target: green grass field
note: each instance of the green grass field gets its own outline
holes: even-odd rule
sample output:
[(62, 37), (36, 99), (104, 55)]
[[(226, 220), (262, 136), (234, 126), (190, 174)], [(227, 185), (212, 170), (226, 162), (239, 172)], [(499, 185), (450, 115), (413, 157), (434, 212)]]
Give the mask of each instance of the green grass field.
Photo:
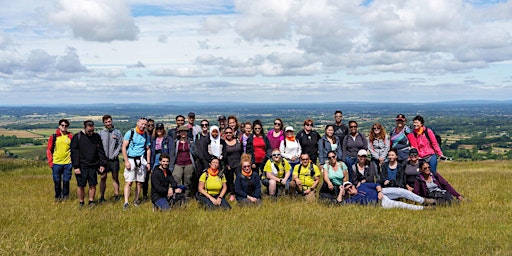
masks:
[[(114, 203), (110, 201), (92, 208), (79, 209), (75, 191), (76, 182), (73, 176), (71, 201), (53, 205), (53, 184), (49, 167), (38, 161), (0, 159), (0, 187), (2, 191), (0, 198), (0, 255), (299, 255), (510, 255), (512, 251), (512, 178), (512, 161), (478, 162), (445, 162), (440, 164), (439, 170), (455, 188), (470, 200), (459, 205), (445, 208), (439, 207), (434, 211), (410, 211), (399, 209), (384, 210), (378, 207), (349, 206), (332, 207), (317, 203), (308, 203), (299, 199), (280, 198), (277, 202), (265, 201), (260, 208), (241, 208), (234, 203), (231, 211), (206, 211), (198, 207), (197, 202), (191, 202), (187, 207), (175, 209), (169, 212), (153, 212), (149, 202), (122, 212), (122, 202)], [(111, 200), (112, 188), (109, 177), (106, 197)]]
[(13, 154), (18, 156), (19, 157), (27, 159), (33, 159), (37, 158), (43, 160), (46, 156), (46, 145), (40, 145), (36, 146), (26, 146), (8, 147), (4, 148)]

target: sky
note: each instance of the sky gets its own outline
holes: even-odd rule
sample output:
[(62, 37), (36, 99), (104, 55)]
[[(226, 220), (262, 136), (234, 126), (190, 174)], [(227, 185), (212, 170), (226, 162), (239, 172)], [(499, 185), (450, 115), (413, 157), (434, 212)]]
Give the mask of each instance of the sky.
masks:
[(512, 1), (456, 0), (215, 0), (44, 0), (0, 0), (0, 105), (40, 105), (53, 104), (216, 102), (280, 103), (367, 102), (407, 103), (464, 100), (512, 100)]

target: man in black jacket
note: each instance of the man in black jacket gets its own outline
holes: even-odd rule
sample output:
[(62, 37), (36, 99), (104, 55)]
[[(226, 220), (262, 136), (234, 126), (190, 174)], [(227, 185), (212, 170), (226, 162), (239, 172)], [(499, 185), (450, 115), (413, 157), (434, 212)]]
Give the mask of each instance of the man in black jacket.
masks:
[(166, 210), (170, 209), (170, 202), (182, 198), (180, 195), (182, 193), (182, 189), (177, 187), (177, 184), (173, 177), (172, 173), (169, 169), (170, 160), (170, 156), (166, 153), (162, 153), (159, 158), (160, 165), (156, 166), (151, 176), (151, 199), (155, 209)]
[(97, 180), (97, 171), (101, 174), (105, 171), (105, 167), (107, 163), (107, 158), (105, 154), (102, 142), (100, 135), (94, 132), (94, 122), (90, 120), (86, 120), (84, 123), (84, 130), (72, 137), (70, 148), (71, 146), (71, 153), (72, 163), (77, 181), (78, 188), (77, 189), (77, 193), (79, 200), (80, 206), (84, 206), (85, 186), (89, 183), (89, 190), (88, 194), (89, 198), (89, 205), (93, 206)]

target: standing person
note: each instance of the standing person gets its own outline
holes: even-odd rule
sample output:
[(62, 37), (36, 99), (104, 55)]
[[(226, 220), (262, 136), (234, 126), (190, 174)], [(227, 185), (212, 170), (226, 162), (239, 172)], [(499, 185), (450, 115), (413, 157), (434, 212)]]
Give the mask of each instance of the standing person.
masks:
[(398, 162), (402, 164), (408, 159), (409, 155), (410, 145), (409, 141), (408, 136), (411, 132), (410, 128), (406, 124), (406, 117), (402, 114), (398, 114), (395, 120), (396, 126), (391, 130), (390, 135), (390, 148), (393, 148), (397, 149), (398, 155)]
[(148, 119), (147, 122), (146, 129), (146, 133), (150, 138), (153, 135), (155, 126), (155, 121), (152, 119)]
[(277, 117), (274, 121), (274, 128), (269, 130), (268, 134), (267, 132), (267, 137), (270, 143), (272, 149), (278, 149), (280, 146), (281, 141), (283, 141), (285, 137), (284, 134), (284, 130), (283, 132), (284, 125), (282, 119), (278, 118)]
[(160, 157), (159, 156), (164, 153), (168, 154), (170, 153), (169, 146), (169, 137), (168, 137), (163, 123), (157, 123), (154, 131), (152, 136), (151, 137), (150, 147), (151, 155), (150, 165), (152, 170), (157, 166), (160, 164), (159, 161)]
[(177, 183), (174, 179), (171, 171), (169, 168), (170, 160), (170, 156), (166, 153), (162, 153), (159, 157), (158, 161), (160, 164), (156, 166), (153, 170), (151, 178), (151, 198), (154, 208), (160, 210), (165, 211), (170, 209), (172, 202), (179, 198), (179, 196), (182, 192), (182, 189), (178, 187)]
[(281, 153), (278, 148), (272, 151), (272, 158), (267, 161), (263, 169), (266, 174), (266, 181), (264, 185), (268, 186), (269, 195), (272, 196), (278, 195), (279, 189), (285, 192), (288, 179), (291, 175), (291, 171), (292, 169), (290, 165), (287, 160), (282, 158)]
[(301, 145), (302, 153), (307, 153), (310, 157), (313, 164), (317, 164), (318, 154), (318, 143), (321, 137), (317, 132), (313, 130), (313, 122), (310, 118), (304, 121), (304, 128), (297, 133), (296, 137), (300, 144)]
[(204, 149), (209, 138), (209, 120), (203, 119), (200, 123), (201, 130), (194, 139), (194, 147), (195, 159), (194, 161), (196, 165), (195, 170), (192, 176), (191, 183), (190, 194), (195, 195), (197, 191), (198, 184), (201, 173), (208, 167), (208, 163), (204, 154)]
[(389, 137), (386, 132), (383, 126), (379, 123), (375, 123), (372, 127), (369, 134), (368, 144), (368, 148), (372, 157), (371, 162), (376, 165), (379, 176), (381, 172), (381, 167), (385, 160), (390, 149), (390, 142)]
[(234, 136), (234, 132), (231, 127), (227, 127), (225, 130), (226, 154), (225, 164), (226, 168), (225, 169), (227, 181), (228, 193), (230, 193), (230, 201), (235, 201), (235, 189), (234, 185), (235, 181), (235, 177), (237, 177), (240, 175), (241, 169), (240, 163), (243, 152), (242, 146), (240, 142)]
[(349, 134), (349, 129), (346, 125), (342, 123), (343, 118), (343, 114), (342, 111), (338, 110), (336, 110), (334, 114), (334, 117), (335, 121), (333, 126), (334, 128), (334, 135), (337, 137), (339, 141), (343, 141), (344, 137)]
[(147, 159), (151, 159), (150, 140), (149, 136), (144, 132), (147, 124), (147, 119), (142, 117), (138, 120), (135, 128), (126, 132), (123, 139), (122, 152), (125, 166), (124, 173), (125, 182), (124, 191), (124, 201), (123, 210), (127, 210), (129, 206), (129, 200), (132, 183), (136, 181), (136, 186), (134, 198), (134, 205), (137, 206), (140, 204), (139, 198), (142, 188), (142, 183), (144, 183), (147, 172), (151, 168), (150, 163), (145, 160)]
[(322, 170), (323, 170), (324, 165), (330, 163), (330, 159), (328, 157), (328, 152), (334, 151), (338, 161), (343, 161), (342, 152), (341, 142), (334, 134), (334, 129), (333, 125), (327, 125), (325, 129), (325, 134), (318, 143), (320, 165)]
[(94, 122), (90, 120), (86, 120), (84, 123), (84, 130), (79, 132), (76, 136), (73, 136), (71, 143), (71, 149), (72, 163), (77, 181), (77, 193), (80, 207), (84, 205), (85, 191), (85, 186), (89, 183), (89, 189), (88, 193), (89, 205), (92, 206), (94, 202), (97, 180), (97, 171), (101, 175), (104, 173), (107, 162), (107, 158), (104, 151), (102, 141), (100, 135), (94, 132)]
[[(349, 127), (350, 131), (348, 135), (344, 137), (342, 145), (343, 157), (344, 155), (346, 166), (352, 166), (357, 160), (357, 154), (361, 149), (368, 150), (368, 143), (366, 137), (362, 134), (358, 132), (358, 126), (357, 122), (352, 120), (353, 121), (349, 121)], [(351, 176), (351, 172), (349, 172), (349, 180), (354, 183), (354, 177)]]
[(216, 156), (212, 156), (210, 160), (209, 167), (200, 177), (199, 180), (197, 200), (207, 209), (221, 208), (224, 209), (231, 209), (231, 207), (227, 201), (224, 197), (227, 191), (226, 179), (222, 171), (219, 169), (220, 165), (220, 161)]
[(437, 157), (445, 158), (436, 139), (434, 132), (431, 129), (424, 126), (425, 121), (423, 117), (418, 115), (413, 119), (414, 131), (408, 135), (409, 142), (411, 143), (411, 147), (416, 148), (418, 151), (420, 158), (429, 163), (431, 170), (434, 174), (437, 170)]
[(238, 165), (241, 165), (242, 169), (241, 173), (236, 177), (235, 185), (236, 199), (240, 206), (251, 205), (261, 205), (261, 185), (260, 176), (256, 173), (252, 171), (251, 164), (251, 156), (248, 154), (243, 154), (240, 161), (242, 162)]
[[(185, 124), (185, 117), (182, 115), (177, 115), (175, 118), (176, 123), (176, 127), (168, 130), (168, 136), (172, 138), (172, 139), (168, 141), (175, 141), (179, 136), (179, 130), (178, 132), (179, 127), (184, 126)], [(189, 135), (192, 139), (192, 133), (191, 130)]]
[[(294, 128), (290, 126), (288, 126), (285, 130), (285, 136), (286, 134), (285, 140), (282, 141), (279, 148), (281, 153), (282, 157), (288, 161), (291, 166), (292, 172), (294, 167), (294, 166), (300, 163), (300, 155), (302, 150), (300, 144), (296, 139), (294, 135)], [(291, 174), (290, 177), (291, 179)]]
[(220, 135), (222, 137), (224, 130), (227, 126), (226, 116), (222, 115), (218, 117), (218, 121), (219, 125), (218, 127), (220, 130), (219, 129)]
[(70, 145), (73, 136), (71, 132), (68, 132), (68, 128), (70, 124), (68, 120), (62, 118), (58, 123), (59, 125), (55, 133), (49, 138), (46, 152), (48, 164), (52, 170), (52, 175), (54, 183), (55, 196), (55, 203), (69, 199), (70, 182), (72, 175), (71, 170), (72, 170)]
[(294, 190), (298, 192), (305, 197), (307, 201), (315, 201), (315, 190), (319, 183), (320, 177), (320, 171), (317, 165), (312, 162), (311, 161), (307, 153), (301, 153), (300, 158), (301, 164), (294, 167), (292, 180), (290, 183), (290, 189)]
[(250, 153), (252, 160), (252, 168), (254, 172), (260, 174), (264, 164), (269, 157), (271, 153), (271, 148), (270, 143), (268, 139), (265, 135), (262, 124), (260, 120), (255, 120), (253, 123), (253, 134), (248, 138), (246, 150), (249, 155)]
[(240, 137), (240, 141), (242, 144), (244, 153), (247, 153), (247, 149), (246, 151), (247, 146), (247, 142), (248, 138), (252, 135), (252, 124), (251, 122), (247, 122), (243, 124), (243, 132)]
[(405, 188), (410, 191), (413, 191), (416, 180), (419, 178), (420, 172), (419, 165), (420, 163), (417, 149), (413, 148), (409, 150), (409, 160), (405, 162), (405, 163), (402, 168), (403, 168), (405, 176)]
[(106, 188), (107, 173), (110, 172), (112, 173), (113, 186), (114, 192), (114, 201), (119, 201), (119, 178), (118, 178), (120, 167), (119, 161), (118, 157), (121, 150), (122, 144), (122, 134), (119, 129), (114, 128), (111, 115), (104, 115), (102, 118), (103, 123), (105, 128), (100, 132), (100, 136), (102, 140), (103, 147), (107, 158), (107, 166), (105, 172), (100, 175), (100, 198), (99, 202), (101, 203), (106, 201), (104, 197)]
[(195, 116), (196, 116), (194, 112), (189, 112), (188, 115), (188, 121), (187, 128), (189, 128), (190, 129), (192, 133), (192, 137), (193, 137), (195, 141), (195, 139), (198, 134), (201, 133), (201, 128), (200, 126), (195, 124)]
[[(240, 129), (240, 125), (237, 118), (235, 116), (231, 115), (229, 116), (228, 117), (227, 122), (228, 126), (226, 127), (230, 127), (232, 129), (233, 133), (233, 137), (238, 140), (239, 140), (240, 135), (241, 133)], [(225, 136), (222, 137), (225, 139)]]
[(190, 197), (190, 193), (191, 181), (194, 170), (195, 165), (193, 155), (194, 150), (193, 146), (194, 144), (192, 140), (187, 136), (189, 129), (185, 126), (180, 126), (178, 130), (179, 134), (179, 138), (172, 142), (172, 144), (168, 147), (170, 148), (171, 156), (170, 168), (172, 172), (174, 178), (177, 183), (185, 185), (186, 189), (185, 192), (185, 196)]

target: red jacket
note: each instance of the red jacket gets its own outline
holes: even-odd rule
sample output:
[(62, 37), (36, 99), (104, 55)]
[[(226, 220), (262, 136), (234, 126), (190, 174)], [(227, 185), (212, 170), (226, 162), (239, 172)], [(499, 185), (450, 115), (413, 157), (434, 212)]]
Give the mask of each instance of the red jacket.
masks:
[[(55, 149), (54, 143), (54, 137), (52, 134), (49, 138), (46, 152), (48, 164), (51, 167), (53, 167), (53, 155), (52, 148)], [(60, 129), (57, 129), (55, 134), (55, 141), (57, 137), (62, 136)], [(73, 136), (71, 132), (66, 133), (71, 140)]]

